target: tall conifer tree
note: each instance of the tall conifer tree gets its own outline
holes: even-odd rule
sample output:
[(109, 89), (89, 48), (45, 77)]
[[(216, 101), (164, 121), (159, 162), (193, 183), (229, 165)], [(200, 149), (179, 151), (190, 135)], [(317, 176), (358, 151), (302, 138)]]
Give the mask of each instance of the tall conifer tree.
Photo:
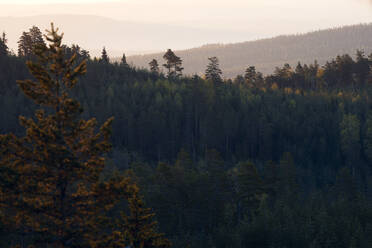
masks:
[(101, 54), (100, 62), (101, 61), (105, 63), (109, 63), (110, 60), (105, 47), (104, 46)]
[(167, 69), (168, 72), (167, 73), (168, 77), (172, 78), (173, 77), (177, 77), (182, 75), (182, 72), (184, 68), (182, 66), (182, 60), (180, 57), (176, 56), (174, 52), (170, 49), (168, 49), (166, 53), (165, 53), (163, 57), (166, 61), (166, 63), (162, 65)]
[[(80, 118), (82, 111), (80, 104), (69, 96), (73, 87), (77, 84), (78, 78), (86, 72), (86, 62), (77, 63), (76, 53), (70, 58), (65, 58), (65, 49), (61, 44), (63, 35), (59, 35), (53, 24), (46, 38), (50, 46), (38, 45), (35, 50), (37, 61), (27, 61), (28, 68), (35, 79), (18, 81), (19, 86), (25, 95), (42, 108), (35, 113), (35, 118), (20, 117), (20, 123), (26, 130), (26, 135), (20, 138), (12, 134), (0, 135), (0, 214), (5, 224), (18, 240), (18, 244), (24, 247), (31, 244), (41, 247), (113, 247), (96, 245), (107, 237), (112, 237), (117, 231), (111, 224), (113, 220), (109, 212), (120, 200), (127, 200), (130, 208), (138, 201), (134, 213), (138, 219), (144, 220), (154, 215), (145, 209), (138, 197), (138, 188), (127, 179), (121, 177), (105, 182), (100, 181), (100, 175), (105, 165), (105, 154), (111, 149), (110, 138), (112, 118), (108, 119), (97, 132), (97, 123), (96, 119), (84, 120)], [(153, 229), (150, 235), (149, 226), (139, 226), (132, 235), (136, 235), (138, 242), (143, 243), (142, 239), (166, 240)], [(115, 247), (129, 247), (130, 241)], [(156, 224), (151, 224), (152, 229)]]
[(8, 53), (8, 51), (7, 40), (6, 35), (5, 32), (2, 33), (2, 37), (0, 37), (0, 56), (5, 55), (9, 54)]
[(222, 76), (222, 72), (219, 66), (219, 61), (217, 57), (212, 57), (207, 59), (210, 61), (205, 72), (206, 79), (215, 82), (220, 82), (222, 81), (221, 74)]

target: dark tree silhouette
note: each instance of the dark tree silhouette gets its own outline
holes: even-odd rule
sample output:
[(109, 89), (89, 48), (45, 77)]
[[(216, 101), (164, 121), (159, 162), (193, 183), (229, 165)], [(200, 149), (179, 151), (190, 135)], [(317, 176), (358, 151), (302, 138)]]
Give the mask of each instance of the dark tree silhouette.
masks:
[(110, 59), (108, 55), (105, 47), (103, 47), (101, 54), (100, 62), (101, 61), (105, 63), (109, 63), (110, 61)]
[(169, 78), (173, 78), (178, 77), (182, 75), (182, 70), (184, 69), (182, 66), (182, 61), (180, 57), (176, 56), (174, 52), (170, 49), (168, 49), (166, 53), (163, 56), (163, 57), (166, 61), (166, 63), (162, 65), (167, 69), (167, 75)]
[(209, 59), (208, 57), (209, 63), (205, 72), (206, 79), (215, 82), (220, 82), (222, 81), (221, 74), (222, 76), (222, 72), (219, 66), (219, 61), (217, 57), (210, 57)]
[(150, 70), (152, 73), (159, 73), (160, 70), (159, 67), (158, 61), (155, 59), (153, 59), (153, 60), (149, 62)]

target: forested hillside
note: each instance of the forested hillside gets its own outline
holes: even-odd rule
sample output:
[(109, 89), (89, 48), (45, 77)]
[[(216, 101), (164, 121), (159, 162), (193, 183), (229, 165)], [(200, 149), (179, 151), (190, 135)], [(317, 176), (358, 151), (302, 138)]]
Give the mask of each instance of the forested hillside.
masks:
[[(190, 75), (195, 74), (202, 75), (208, 61), (208, 57), (217, 56), (220, 60), (222, 69), (226, 78), (231, 78), (244, 73), (245, 68), (249, 66), (254, 66), (260, 71), (266, 74), (272, 73), (276, 66), (280, 66), (285, 63), (295, 66), (299, 60), (303, 63), (313, 63), (316, 59), (319, 63), (324, 64), (328, 60), (340, 54), (346, 53), (354, 56), (357, 49), (362, 49), (368, 53), (372, 52), (372, 24), (357, 25), (318, 31), (304, 34), (281, 36), (275, 38), (232, 44), (213, 44), (191, 49), (175, 52), (184, 59), (185, 73)], [(162, 53), (139, 56), (132, 56), (127, 59), (136, 66), (148, 68), (148, 63), (154, 58), (162, 62)]]
[[(71, 47), (64, 46), (47, 50), (44, 58), (28, 52), (28, 39), (21, 39), (18, 56), (8, 54), (5, 35), (0, 41), (0, 134), (0, 156), (0, 247), (25, 247), (37, 241), (38, 247), (45, 247), (63, 237), (62, 247), (128, 247), (127, 238), (136, 232), (136, 210), (140, 209), (143, 216), (154, 218), (158, 221), (158, 229), (154, 223), (143, 226), (150, 229), (150, 238), (161, 238), (154, 232), (164, 233), (175, 247), (250, 247), (327, 248), (372, 247), (372, 54), (354, 50), (355, 58), (343, 53), (324, 63), (282, 65), (265, 77), (254, 67), (242, 68), (240, 73), (245, 75), (229, 80), (222, 79), (219, 64), (219, 56), (210, 58), (199, 68), (205, 68), (206, 79), (196, 76), (182, 76), (183, 68), (190, 69), (181, 54), (167, 50), (165, 66), (166, 74), (160, 73), (158, 61), (152, 61), (150, 70), (132, 68), (123, 57), (119, 63), (112, 63), (104, 49), (100, 59), (91, 59), (88, 52), (77, 46)], [(21, 179), (35, 172), (42, 177), (61, 169), (54, 164), (55, 159), (62, 164), (67, 163), (77, 174), (72, 177), (72, 189), (78, 188), (76, 208), (65, 210), (75, 218), (67, 220), (68, 229), (51, 229), (41, 216), (54, 219), (54, 213), (47, 207), (50, 202), (32, 198), (34, 191), (53, 202), (49, 195), (56, 193), (48, 187), (61, 178), (27, 182)], [(350, 33), (349, 42), (361, 45), (366, 30), (371, 29), (370, 25), (310, 34), (306, 37), (343, 37), (341, 33)], [(61, 82), (68, 82), (67, 86), (71, 99), (57, 90), (57, 104), (49, 90), (52, 77), (44, 76), (48, 68), (64, 73)], [(71, 154), (71, 150), (59, 150), (58, 138), (50, 134), (59, 124), (66, 128), (67, 142), (82, 156), (76, 161), (62, 155)], [(22, 37), (35, 37), (32, 42), (44, 48), (37, 29), (33, 28)], [(110, 116), (115, 118), (112, 123), (112, 150), (107, 155), (101, 155), (108, 147)], [(93, 195), (79, 184), (88, 180), (98, 183)], [(305, 39), (309, 46), (323, 39), (318, 38), (311, 41), (303, 36), (277, 38), (282, 41)], [(93, 175), (82, 169), (86, 153), (94, 158), (85, 162), (97, 170)], [(132, 247), (170, 247), (168, 242), (155, 244), (151, 239), (151, 243)], [(119, 196), (129, 200), (130, 216), (120, 215), (120, 211), (128, 211), (128, 205), (118, 200)], [(117, 181), (120, 177), (128, 178), (139, 186), (121, 187), (127, 185), (127, 181)], [(29, 81), (15, 81), (29, 79), (40, 80), (42, 87), (37, 87)], [(98, 131), (90, 117), (97, 117), (97, 124), (104, 126)], [(8, 205), (4, 199), (11, 199), (24, 205)], [(154, 212), (155, 216), (142, 209), (144, 202)], [(105, 167), (98, 171), (93, 165), (102, 165), (104, 156), (106, 160)], [(315, 49), (302, 45), (297, 46), (309, 53)], [(284, 54), (277, 44), (271, 53)], [(78, 55), (70, 62), (60, 62), (74, 54)], [(83, 138), (81, 143), (71, 142), (75, 136)], [(30, 205), (38, 210), (28, 217)], [(42, 164), (41, 170), (32, 170), (34, 164)], [(35, 149), (29, 145), (31, 138), (36, 139)], [(81, 113), (83, 119), (76, 122), (74, 117)], [(56, 226), (63, 226), (67, 224), (57, 219)], [(92, 201), (98, 204), (98, 209), (90, 208)], [(324, 51), (337, 43), (323, 45)], [(56, 63), (47, 68), (48, 58)], [(106, 245), (118, 239), (117, 246)], [(77, 73), (81, 77), (78, 82), (73, 80)], [(138, 197), (139, 192), (144, 195), (143, 203)], [(13, 170), (10, 164), (25, 170)], [(110, 229), (122, 228), (110, 235)], [(96, 145), (97, 139), (103, 139), (102, 144)], [(95, 137), (96, 131), (105, 135)], [(52, 146), (44, 146), (45, 142), (51, 142)], [(31, 74), (24, 63), (29, 60), (28, 64)], [(20, 114), (22, 126), (17, 121)], [(34, 113), (38, 107), (43, 111)], [(9, 217), (16, 215), (15, 221)]]

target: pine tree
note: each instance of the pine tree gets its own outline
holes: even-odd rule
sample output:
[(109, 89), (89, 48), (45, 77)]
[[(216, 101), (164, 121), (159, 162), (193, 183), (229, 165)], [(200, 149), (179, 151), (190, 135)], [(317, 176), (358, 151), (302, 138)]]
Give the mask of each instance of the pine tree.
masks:
[(32, 54), (31, 39), (30, 35), (26, 32), (23, 32), (21, 37), (20, 38), (18, 42), (18, 56), (23, 57), (29, 56)]
[(31, 38), (32, 43), (36, 45), (46, 45), (46, 44), (43, 38), (42, 32), (40, 30), (37, 26), (33, 26), (28, 32)]
[(43, 108), (35, 112), (36, 119), (20, 117), (20, 123), (26, 130), (26, 136), (19, 138), (12, 134), (0, 135), (0, 169), (5, 172), (0, 188), (0, 201), (1, 212), (6, 213), (8, 223), (23, 236), (29, 235), (35, 244), (48, 244), (53, 247), (74, 247), (83, 245), (86, 232), (92, 229), (91, 219), (96, 212), (94, 185), (99, 182), (99, 176), (104, 166), (104, 155), (111, 147), (109, 141), (112, 118), (106, 121), (97, 134), (95, 131), (97, 123), (95, 119), (83, 120), (79, 118), (82, 111), (79, 102), (69, 97), (70, 90), (76, 85), (78, 77), (86, 72), (86, 62), (75, 65), (76, 54), (65, 61), (61, 43), (63, 35), (59, 35), (53, 25), (46, 38), (50, 43), (49, 47), (39, 45), (36, 49), (37, 62), (28, 61), (27, 66), (36, 80), (28, 80), (18, 81), (19, 86), (26, 96)]
[(213, 82), (220, 82), (222, 81), (221, 74), (222, 76), (222, 72), (220, 68), (219, 67), (219, 61), (217, 57), (211, 57), (207, 59), (210, 61), (205, 72), (205, 75), (207, 80), (211, 80)]
[(44, 46), (46, 45), (41, 32), (39, 28), (35, 26), (34, 26), (27, 32), (23, 32), (18, 42), (18, 55), (24, 57), (30, 58), (33, 55), (35, 47), (40, 46)]
[[(137, 186), (128, 178), (116, 177), (104, 182), (99, 178), (105, 165), (105, 154), (112, 148), (109, 142), (112, 118), (108, 119), (96, 133), (96, 119), (84, 120), (80, 118), (82, 109), (77, 101), (69, 97), (72, 89), (77, 83), (78, 78), (86, 73), (86, 62), (77, 63), (77, 54), (66, 59), (65, 48), (61, 43), (63, 35), (59, 35), (53, 24), (45, 39), (51, 44), (47, 46), (40, 44), (34, 49), (37, 60), (26, 63), (35, 80), (23, 80), (17, 82), (23, 93), (42, 108), (35, 113), (35, 119), (20, 116), (20, 124), (26, 128), (26, 135), (20, 138), (12, 134), (0, 135), (0, 219), (16, 239), (13, 243), (22, 247), (33, 245), (40, 247), (123, 247), (133, 246), (131, 242), (149, 247), (169, 247), (169, 241), (155, 231), (156, 222), (151, 221), (154, 215), (149, 209), (145, 208)], [(124, 223), (118, 223), (121, 227), (120, 231), (113, 225), (115, 217), (110, 211), (124, 200), (128, 202), (130, 209), (130, 216), (122, 215)], [(101, 246), (102, 242), (107, 241), (109, 236), (114, 244), (125, 238), (125, 243), (118, 246)]]
[(101, 54), (100, 62), (101, 61), (105, 63), (109, 63), (110, 59), (109, 58), (106, 50), (104, 46)]
[(182, 75), (182, 70), (184, 69), (182, 66), (182, 60), (177, 56), (175, 54), (171, 49), (168, 49), (166, 53), (165, 53), (163, 57), (166, 61), (166, 63), (162, 65), (168, 70), (167, 74), (168, 78), (173, 78), (178, 77)]
[(155, 59), (154, 59), (149, 63), (150, 69), (151, 72), (156, 74), (159, 73), (160, 70), (159, 67), (158, 61)]

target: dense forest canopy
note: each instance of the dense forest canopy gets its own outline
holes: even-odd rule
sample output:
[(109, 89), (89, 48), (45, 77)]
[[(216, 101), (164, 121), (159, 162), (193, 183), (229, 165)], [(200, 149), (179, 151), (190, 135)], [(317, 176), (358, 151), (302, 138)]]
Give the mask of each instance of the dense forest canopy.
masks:
[[(252, 65), (265, 74), (270, 74), (277, 67), (287, 63), (294, 67), (298, 61), (308, 64), (312, 63), (316, 60), (322, 64), (340, 54), (349, 54), (354, 56), (356, 49), (362, 49), (367, 53), (372, 53), (372, 24), (357, 25), (318, 31), (304, 34), (279, 36), (274, 38), (231, 44), (212, 44), (192, 49), (175, 51), (184, 61), (185, 73), (189, 75), (195, 74), (202, 75), (204, 72), (204, 67), (208, 62), (208, 58), (215, 56), (220, 59), (221, 67), (226, 78), (232, 78), (243, 72), (247, 66)], [(138, 67), (147, 67), (147, 63), (154, 57), (161, 62), (162, 52), (155, 54), (132, 56), (127, 59)]]
[[(221, 57), (213, 56), (201, 67), (207, 79), (197, 76), (182, 76), (182, 71), (187, 65), (181, 53), (170, 51), (163, 55), (168, 63), (156, 58), (149, 58), (146, 65), (150, 70), (130, 67), (124, 55), (121, 63), (112, 63), (104, 48), (101, 58), (91, 58), (86, 50), (76, 45), (72, 47), (62, 46), (66, 56), (76, 53), (76, 62), (86, 61), (87, 73), (70, 92), (82, 104), (84, 120), (95, 116), (100, 125), (114, 115), (112, 135), (113, 150), (106, 156), (107, 162), (101, 173), (102, 178), (109, 178), (112, 174), (130, 178), (138, 185), (146, 203), (156, 214), (160, 232), (165, 233), (175, 247), (367, 247), (372, 247), (372, 121), (372, 54), (361, 51), (352, 51), (353, 55), (341, 54), (324, 63), (298, 63), (294, 66), (284, 64), (265, 76), (250, 63), (234, 79), (224, 80), (219, 76), (224, 72)], [(0, 42), (0, 134), (13, 132), (17, 136), (25, 135), (25, 131), (17, 122), (19, 114), (31, 118), (36, 107), (30, 99), (25, 98), (15, 81), (32, 77), (24, 64), (27, 59), (35, 60), (34, 56), (8, 54), (5, 35)], [(0, 222), (1, 246), (9, 247), (15, 237), (21, 239), (22, 233), (13, 236), (7, 231), (8, 222)], [(167, 74), (159, 73), (159, 68), (167, 68)], [(110, 217), (115, 217), (116, 211), (110, 213)], [(119, 211), (127, 206), (118, 206)]]

